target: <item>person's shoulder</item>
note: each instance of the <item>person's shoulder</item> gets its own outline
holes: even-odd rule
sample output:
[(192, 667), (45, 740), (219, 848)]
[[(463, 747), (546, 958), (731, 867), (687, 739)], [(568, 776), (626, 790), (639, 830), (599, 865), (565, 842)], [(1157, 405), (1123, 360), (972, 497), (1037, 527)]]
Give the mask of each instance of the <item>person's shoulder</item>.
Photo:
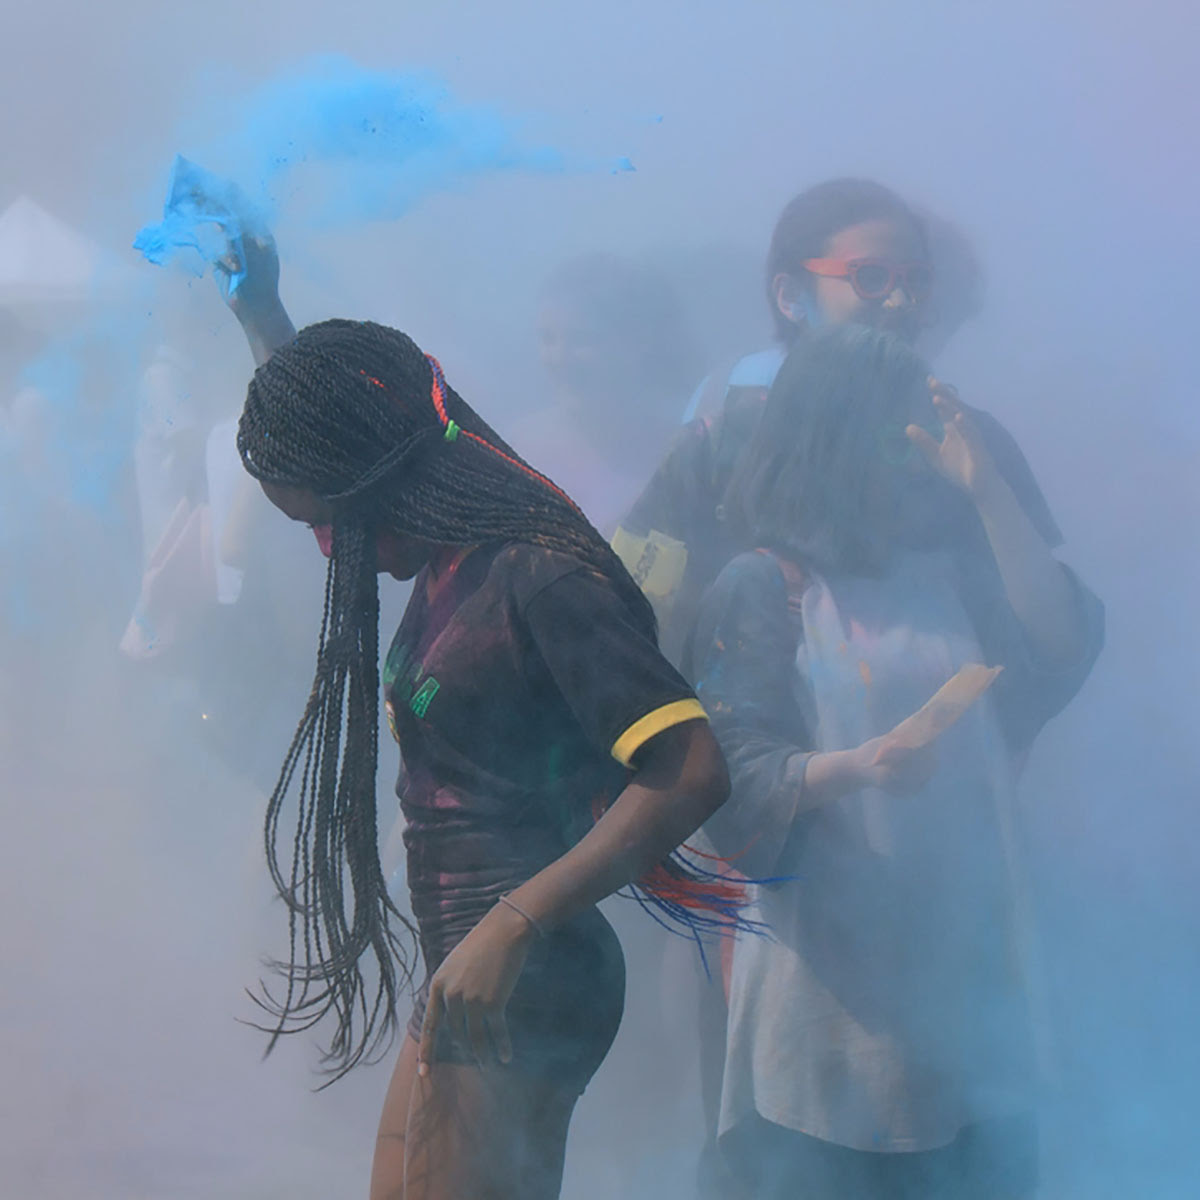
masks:
[(747, 441), (766, 406), (769, 388), (762, 386), (731, 386), (727, 392), (721, 412), (713, 420), (709, 438), (721, 445), (731, 437)]
[(729, 599), (739, 594), (756, 593), (785, 588), (785, 580), (781, 562), (768, 550), (752, 550), (740, 554), (730, 560), (719, 573), (709, 590), (711, 596)]
[(571, 554), (523, 541), (514, 541), (502, 545), (494, 554), (489, 570), (489, 583), (509, 594), (521, 610), (552, 585), (567, 577), (578, 574), (600, 577), (593, 567)]
[(683, 454), (693, 453), (708, 440), (714, 419), (713, 417), (697, 417), (680, 426), (672, 439), (668, 454), (668, 458)]
[(730, 395), (748, 391), (766, 394), (786, 355), (781, 346), (773, 346), (720, 365), (701, 381), (688, 404), (683, 419), (685, 424), (694, 419), (717, 418), (727, 408)]
[(722, 444), (729, 433), (741, 439), (753, 428), (765, 405), (768, 393), (784, 357), (784, 350), (778, 346), (743, 357), (729, 373), (719, 411), (710, 417), (709, 439)]
[(703, 473), (708, 459), (714, 428), (721, 418), (707, 417), (696, 417), (678, 428), (672, 437), (667, 449), (642, 494), (631, 508), (635, 514), (648, 496), (656, 498), (660, 488), (675, 489), (693, 484), (697, 476)]
[(779, 652), (786, 655), (794, 641), (794, 635), (789, 635), (789, 588), (779, 560), (770, 552), (759, 550), (741, 554), (729, 561), (705, 593), (700, 605), (694, 629), (692, 653), (704, 646), (740, 652), (753, 646), (778, 645)]
[(727, 382), (728, 388), (746, 388), (765, 389), (770, 387), (785, 357), (783, 347), (773, 346), (766, 349), (743, 357), (735, 364), (730, 373)]

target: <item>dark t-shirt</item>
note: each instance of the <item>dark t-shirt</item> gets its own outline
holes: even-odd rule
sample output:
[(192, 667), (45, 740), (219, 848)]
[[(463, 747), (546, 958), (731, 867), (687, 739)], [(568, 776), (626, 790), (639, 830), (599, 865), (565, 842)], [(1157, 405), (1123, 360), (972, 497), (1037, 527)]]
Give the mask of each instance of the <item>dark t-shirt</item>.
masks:
[[(385, 662), (384, 685), (388, 717), (404, 758), (398, 789), (406, 822), (409, 887), (429, 975), (498, 900), (565, 852), (591, 825), (596, 804), (610, 802), (624, 785), (639, 751), (656, 733), (704, 714), (691, 689), (663, 657), (608, 581), (579, 560), (525, 543), (477, 549), (434, 572), (423, 570)], [(598, 910), (592, 909), (534, 942), (507, 1009), (515, 1067), (549, 1074), (559, 1086), (582, 1090), (612, 1043), (624, 1005), (624, 966), (618, 942)], [(443, 1030), (436, 1053), (440, 1060), (470, 1062), (470, 1055)], [(418, 995), (408, 1032), (419, 1037), (428, 983)]]
[[(670, 451), (622, 521), (613, 543), (638, 583), (645, 587), (648, 562), (641, 540), (656, 532), (682, 545), (674, 577), (647, 591), (656, 602), (660, 623), (660, 640), (671, 661), (682, 661), (701, 597), (730, 559), (748, 549), (725, 513), (726, 496), (767, 400), (767, 387), (729, 387), (722, 409), (716, 416), (696, 419), (681, 429)], [(973, 418), (992, 457), (1034, 526), (1051, 548), (1061, 545), (1063, 538), (1024, 455), (1012, 435), (990, 414), (964, 405)]]
[[(719, 853), (733, 854), (750, 845), (752, 853), (741, 859), (749, 870), (769, 875), (779, 871), (778, 857), (797, 822), (807, 753), (816, 747), (815, 733), (802, 712), (797, 685), (797, 650), (803, 638), (802, 597), (810, 581), (803, 567), (762, 549), (737, 556), (724, 569), (701, 601), (695, 632), (695, 675), (733, 779), (733, 797), (705, 826)], [(1043, 726), (1066, 706), (1086, 680), (1102, 648), (1105, 626), (1103, 603), (1066, 567), (1075, 597), (1084, 650), (1075, 662), (1057, 667), (1042, 663), (1032, 650), (1007, 599), (998, 570), (990, 558), (964, 552), (954, 556), (956, 590), (986, 663), (1005, 667), (991, 691), (999, 726), (1011, 753), (1019, 760)]]
[(526, 544), (514, 543), (472, 551), (434, 576), (427, 567), (416, 580), (412, 598), (386, 659), (383, 682), (389, 718), (404, 761), (398, 789), (407, 824), (408, 880), (430, 970), (496, 900), (566, 851), (590, 825), (596, 800), (610, 801), (623, 786), (638, 750), (659, 731), (704, 714), (692, 691), (637, 623), (627, 604), (600, 574), (574, 558)]

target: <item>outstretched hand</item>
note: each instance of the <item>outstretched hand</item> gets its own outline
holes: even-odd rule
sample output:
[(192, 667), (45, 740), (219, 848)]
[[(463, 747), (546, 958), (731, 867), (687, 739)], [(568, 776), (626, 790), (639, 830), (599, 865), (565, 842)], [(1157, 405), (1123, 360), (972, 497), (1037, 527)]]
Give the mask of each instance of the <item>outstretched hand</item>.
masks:
[(933, 403), (944, 428), (944, 435), (940, 442), (925, 430), (914, 424), (907, 425), (906, 432), (908, 438), (920, 451), (931, 468), (949, 482), (973, 498), (978, 498), (996, 478), (996, 467), (975, 422), (965, 410), (955, 389), (931, 376), (928, 381)]
[(531, 925), (521, 916), (502, 905), (495, 906), (447, 956), (431, 980), (418, 1051), (419, 1074), (426, 1077), (433, 1062), (439, 1029), (445, 1024), (452, 1039), (466, 1047), (481, 1067), (497, 1062), (505, 1065), (512, 1060), (512, 1048), (504, 1010), (523, 969), (532, 937), (538, 936)]
[(889, 733), (863, 743), (853, 753), (855, 772), (860, 787), (874, 787), (895, 795), (903, 796), (912, 795), (921, 790), (931, 779), (937, 767), (937, 754), (932, 744), (915, 748), (896, 742)]
[(261, 235), (243, 233), (231, 239), (227, 253), (216, 262), (215, 270), (218, 286), (225, 301), (239, 318), (264, 311), (279, 303), (280, 262), (274, 240), (268, 232)]

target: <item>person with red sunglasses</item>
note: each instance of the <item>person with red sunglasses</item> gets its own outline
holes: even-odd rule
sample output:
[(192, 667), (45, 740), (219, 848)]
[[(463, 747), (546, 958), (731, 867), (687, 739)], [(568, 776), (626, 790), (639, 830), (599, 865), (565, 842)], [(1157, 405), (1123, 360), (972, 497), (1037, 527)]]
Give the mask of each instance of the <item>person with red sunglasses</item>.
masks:
[(878, 214), (847, 224), (820, 240), (800, 217), (807, 214), (810, 193), (803, 193), (786, 208), (777, 226), (769, 258), (768, 292), (775, 310), (777, 331), (785, 344), (791, 344), (798, 332), (806, 328), (850, 323), (881, 328), (914, 343), (930, 319), (930, 303), (935, 277), (925, 227), (912, 213), (906, 220), (899, 211), (885, 216), (882, 205), (864, 210)]
[[(1042, 728), (1070, 702), (1087, 678), (1104, 642), (1104, 605), (1049, 549), (998, 472), (958, 398), (929, 382), (930, 365), (893, 335), (857, 325), (816, 330), (790, 354), (773, 385), (751, 447), (730, 488), (754, 548), (730, 561), (702, 601), (695, 634), (696, 687), (731, 766), (732, 799), (704, 828), (717, 853), (774, 882), (755, 891), (756, 915), (773, 937), (733, 948), (719, 1126), (722, 1157), (755, 1200), (1016, 1200), (1037, 1190), (1037, 1023), (1016, 774)], [(953, 676), (983, 678), (993, 685), (937, 734), (915, 736), (908, 718)]]
[[(951, 223), (916, 211), (892, 190), (870, 180), (846, 178), (827, 181), (801, 192), (786, 205), (774, 229), (765, 265), (765, 288), (776, 336), (774, 346), (714, 370), (693, 396), (673, 446), (621, 522), (612, 544), (656, 607), (663, 650), (692, 677), (691, 645), (700, 599), (730, 560), (754, 547), (727, 498), (766, 405), (768, 391), (784, 359), (812, 330), (857, 324), (893, 334), (931, 358), (981, 306), (982, 272), (969, 243)], [(717, 1149), (716, 1122), (723, 1070), (726, 1000), (722, 987), (699, 982), (701, 1076), (709, 1128), (700, 1168), (701, 1195), (722, 1198), (739, 1195)], [(994, 417), (963, 405), (998, 471), (1048, 548), (1062, 544), (1060, 531), (1018, 445)], [(877, 432), (884, 454), (892, 451), (891, 430)], [(733, 959), (727, 943), (725, 971), (727, 980)], [(908, 453), (906, 440), (895, 444), (897, 453)]]
[[(823, 182), (800, 193), (786, 205), (775, 226), (765, 264), (766, 295), (776, 335), (773, 346), (714, 370), (692, 396), (674, 444), (620, 523), (612, 544), (656, 605), (664, 649), (681, 662), (698, 598), (732, 556), (743, 549), (724, 506), (724, 494), (765, 404), (767, 391), (788, 351), (812, 329), (843, 325), (870, 326), (896, 335), (930, 359), (981, 306), (982, 271), (968, 242), (950, 222), (916, 211), (893, 191), (871, 180), (847, 178)], [(1062, 537), (1020, 448), (999, 422), (984, 412), (970, 410), (990, 453), (1040, 533), (1051, 547), (1061, 544)]]

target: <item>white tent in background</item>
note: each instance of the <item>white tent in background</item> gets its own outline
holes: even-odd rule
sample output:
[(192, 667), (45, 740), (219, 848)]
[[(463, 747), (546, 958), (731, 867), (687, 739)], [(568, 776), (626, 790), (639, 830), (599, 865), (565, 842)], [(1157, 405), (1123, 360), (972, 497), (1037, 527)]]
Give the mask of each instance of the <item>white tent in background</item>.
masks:
[(20, 196), (0, 216), (0, 304), (24, 317), (36, 317), (38, 311), (63, 305), (77, 305), (120, 286), (130, 275), (128, 268), (89, 239), (49, 213), (28, 196)]

